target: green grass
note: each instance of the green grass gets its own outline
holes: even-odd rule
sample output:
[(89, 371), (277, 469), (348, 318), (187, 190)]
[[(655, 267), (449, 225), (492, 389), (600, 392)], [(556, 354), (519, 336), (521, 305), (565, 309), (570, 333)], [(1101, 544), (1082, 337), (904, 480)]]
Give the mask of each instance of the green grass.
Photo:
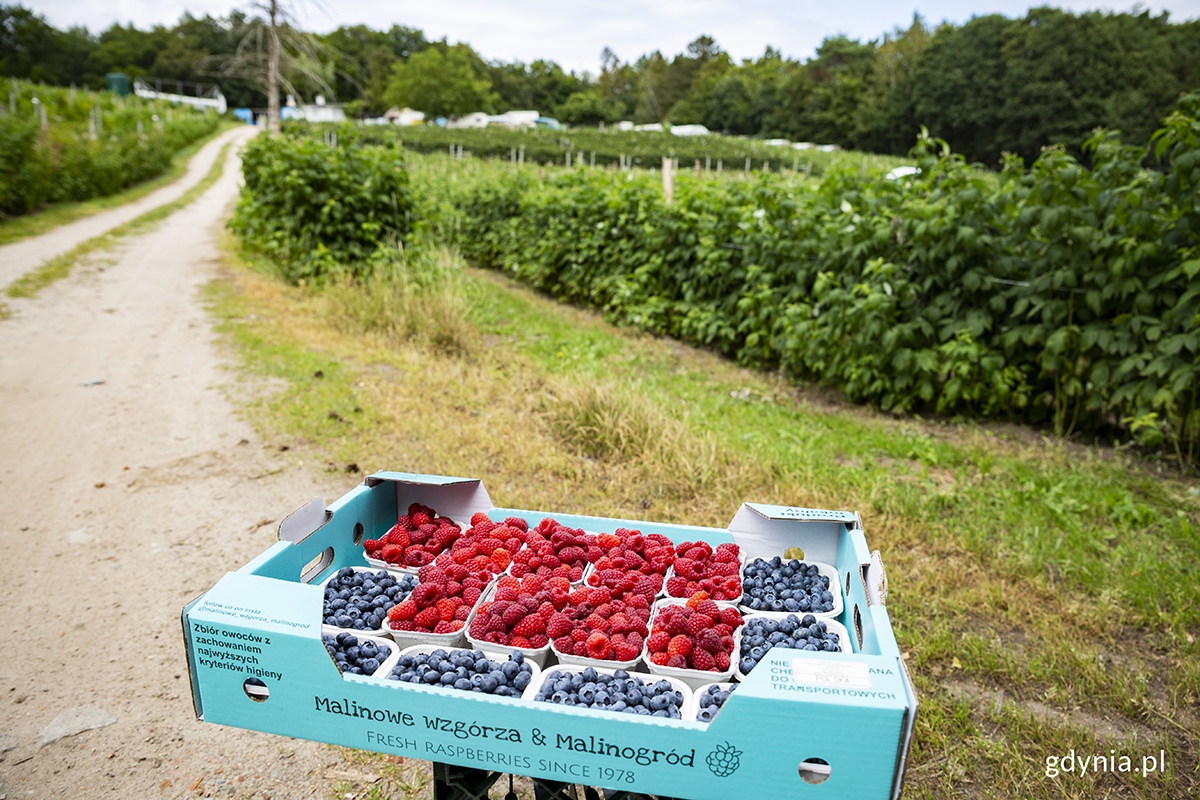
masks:
[(80, 259), (93, 253), (111, 248), (123, 237), (144, 232), (151, 227), (192, 202), (220, 178), (223, 173), (225, 158), (231, 143), (227, 143), (222, 148), (210, 170), (197, 184), (175, 200), (157, 207), (105, 233), (82, 242), (67, 252), (47, 260), (38, 267), (14, 281), (6, 289), (6, 295), (15, 298), (27, 298), (32, 297), (49, 285), (68, 276)]
[[(499, 505), (724, 526), (743, 500), (862, 511), (868, 544), (881, 550), (890, 575), (889, 613), (922, 699), (906, 797), (1179, 797), (1195, 795), (1200, 733), (1200, 582), (1196, 578), (1200, 505), (1194, 479), (1164, 474), (1132, 455), (1052, 441), (1029, 429), (891, 417), (845, 403), (832, 391), (789, 385), (775, 376), (743, 370), (714, 355), (604, 323), (593, 314), (562, 305), (492, 273), (467, 270), (456, 281), (453, 330), (468, 322), (480, 344), (460, 352), (437, 348), (434, 336), (400, 337), (386, 325), (346, 323), (390, 314), (369, 296), (377, 288), (344, 286), (334, 291), (286, 286), (264, 260), (242, 253), (211, 291), (213, 307), (246, 375), (268, 379), (277, 390), (243, 402), (262, 435), (331, 471), (393, 469), (482, 477)], [(1046, 760), (1073, 749), (1078, 753), (1169, 753), (1171, 768), (1148, 778), (1116, 775), (1046, 777)], [(384, 782), (372, 796), (408, 796), (410, 790)], [(356, 754), (358, 762), (391, 769), (383, 756)]]
[(185, 173), (188, 161), (204, 145), (222, 133), (242, 123), (226, 121), (214, 132), (177, 151), (168, 169), (157, 178), (136, 185), (116, 194), (87, 201), (54, 204), (36, 213), (0, 220), (0, 246), (43, 234), (61, 226), (112, 208), (118, 207), (137, 200), (164, 186), (175, 182)]

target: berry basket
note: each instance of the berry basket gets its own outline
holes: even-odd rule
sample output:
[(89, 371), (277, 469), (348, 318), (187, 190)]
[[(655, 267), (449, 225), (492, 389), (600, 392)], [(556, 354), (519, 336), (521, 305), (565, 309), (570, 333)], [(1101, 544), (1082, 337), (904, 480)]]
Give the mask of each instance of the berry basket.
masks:
[(722, 691), (731, 692), (736, 688), (738, 684), (733, 682), (713, 682), (696, 687), (693, 691), (691, 704), (684, 715), (684, 720), (701, 722), (703, 724), (708, 724), (712, 720), (701, 720), (699, 716), (701, 709), (701, 702), (704, 695), (709, 693), (711, 688), (715, 688)]
[[(458, 651), (469, 653), (476, 652), (466, 648), (451, 648), (429, 644), (421, 644), (404, 648), (398, 654), (391, 669), (396, 669), (402, 657), (417, 655), (428, 655), (438, 650), (446, 650), (449, 654)], [(538, 685), (542, 684), (542, 670), (537, 664), (525, 659), (530, 668), (530, 681), (519, 698), (508, 698), (510, 699), (531, 700)], [(470, 690), (432, 684), (417, 684), (433, 691), (459, 693)], [(507, 653), (498, 659), (495, 654), (483, 653), (488, 659), (502, 665), (509, 660)], [(381, 675), (386, 680), (392, 680), (390, 671)]]
[[(686, 713), (692, 702), (692, 691), (686, 682), (669, 676), (660, 676), (655, 680), (646, 680), (650, 677), (645, 673), (632, 672), (621, 667), (615, 668), (573, 664), (567, 665), (551, 666), (544, 670), (538, 684), (532, 687), (527, 699), (536, 702), (551, 702), (534, 700), (552, 678), (557, 676), (583, 674), (590, 668), (598, 675), (605, 675), (617, 678), (617, 673), (620, 669), (627, 673), (629, 679), (638, 679), (648, 686), (652, 686), (665, 679), (671, 686), (673, 691), (678, 693), (680, 714), (681, 719), (687, 719)], [(631, 714), (635, 712), (606, 709), (589, 709), (589, 711), (606, 712), (619, 715)]]
[(819, 619), (832, 619), (840, 616), (844, 607), (841, 587), (837, 570), (829, 564), (812, 560), (800, 561), (801, 565), (812, 565), (816, 567), (819, 575), (829, 579), (829, 591), (833, 597), (833, 606), (830, 611), (820, 612), (809, 610), (787, 611), (775, 611), (750, 608), (750, 592), (746, 590), (745, 568), (752, 562), (743, 562), (743, 596), (738, 608), (745, 614), (764, 614), (778, 618), (782, 618), (793, 613), (801, 615), (810, 613)]
[[(664, 580), (663, 588), (658, 596), (663, 599), (677, 599), (686, 600), (691, 594), (679, 595), (672, 595), (668, 589), (669, 583), (676, 574), (674, 564), (666, 574)], [(725, 600), (714, 600), (720, 605), (726, 605), (739, 606), (744, 596), (740, 594), (735, 597)], [(738, 571), (739, 583), (741, 581), (746, 562), (746, 558), (744, 552), (739, 552), (738, 559)]]
[[(838, 635), (840, 649), (840, 653), (852, 653), (849, 631), (840, 623), (834, 620), (813, 615), (818, 623), (824, 624), (828, 630)], [(788, 615), (753, 613), (745, 613), (744, 617), (748, 625), (753, 619), (769, 619), (776, 620), (787, 617)], [(746, 681), (746, 675), (741, 668), (741, 640), (739, 640), (738, 657), (734, 659), (735, 670), (734, 675), (737, 681)], [(804, 615), (797, 614), (793, 615), (802, 619)]]
[[(519, 650), (525, 658), (540, 667), (545, 667), (550, 655), (551, 646), (549, 642), (544, 647), (536, 648), (527, 648), (513, 647), (475, 638), (470, 635), (469, 624), (465, 629), (467, 633), (466, 639), (472, 648), (483, 652), (491, 657), (496, 656), (506, 658), (514, 650)], [(475, 619), (479, 608), (492, 601), (498, 587), (493, 583), (484, 593), (472, 614), (471, 621)]]
[[(651, 674), (678, 679), (684, 682), (693, 689), (709, 683), (729, 681), (733, 675), (737, 655), (740, 649), (741, 626), (740, 625), (731, 633), (734, 641), (730, 659), (730, 667), (725, 670), (705, 670), (671, 667), (653, 663), (650, 650), (650, 637), (647, 637), (643, 650), (642, 659)], [(672, 606), (686, 606), (686, 600), (664, 599), (655, 603), (649, 626), (652, 636), (656, 620), (663, 609)]]
[(379, 668), (372, 673), (368, 677), (380, 678), (386, 676), (395, 664), (399, 660), (401, 649), (393, 640), (384, 636), (369, 636), (361, 635), (357, 632), (331, 626), (323, 625), (321, 631), (323, 636), (336, 636), (343, 634), (350, 633), (356, 637), (359, 646), (368, 641), (375, 644), (381, 651), (386, 650), (388, 654), (381, 662)]
[[(386, 628), (386, 611), (384, 611), (380, 627), (369, 627), (357, 628), (348, 626), (328, 625), (322, 616), (322, 626), (332, 628), (338, 631), (347, 631), (357, 635), (380, 637), (386, 638), (389, 634)], [(386, 577), (397, 578), (396, 574), (386, 570), (378, 570), (368, 567), (344, 567), (332, 574), (320, 584), (323, 594), (332, 582), (341, 579), (349, 569), (354, 574), (370, 573), (376, 575), (380, 572), (384, 572)]]
[[(455, 632), (440, 634), (424, 631), (405, 631), (392, 629), (386, 621), (384, 634), (391, 637), (401, 648), (427, 644), (436, 647), (445, 647), (460, 648), (467, 647), (467, 631), (480, 605), (478, 599), (471, 609), (470, 613), (460, 629)], [(480, 596), (480, 601), (487, 594), (494, 584), (494, 580), (485, 586)]]

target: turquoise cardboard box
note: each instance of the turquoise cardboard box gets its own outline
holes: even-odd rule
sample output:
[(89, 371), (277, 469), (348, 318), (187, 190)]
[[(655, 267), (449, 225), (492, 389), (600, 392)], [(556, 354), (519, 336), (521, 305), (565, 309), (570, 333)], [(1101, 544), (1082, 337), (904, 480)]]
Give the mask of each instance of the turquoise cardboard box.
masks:
[[(898, 798), (918, 701), (895, 642), (886, 609), (886, 580), (878, 554), (868, 551), (859, 518), (851, 513), (744, 504), (726, 530), (494, 507), (481, 480), (384, 472), (372, 476), (327, 508), (319, 497), (288, 517), (280, 527), (281, 541), (184, 608), (182, 619), (195, 708), (203, 721), (419, 759), (654, 795), (711, 800), (760, 792), (771, 797)], [(845, 606), (839, 620), (851, 634), (852, 653), (833, 654), (774, 649), (734, 692), (711, 724), (589, 710), (339, 673), (321, 640), (322, 580), (340, 567), (366, 565), (361, 541), (383, 535), (412, 501), (428, 505), (463, 523), (478, 511), (498, 520), (515, 514), (535, 525), (545, 516), (597, 533), (624, 527), (663, 534), (674, 541), (738, 542), (749, 558), (782, 554), (786, 548), (801, 547), (806, 558), (836, 566)]]

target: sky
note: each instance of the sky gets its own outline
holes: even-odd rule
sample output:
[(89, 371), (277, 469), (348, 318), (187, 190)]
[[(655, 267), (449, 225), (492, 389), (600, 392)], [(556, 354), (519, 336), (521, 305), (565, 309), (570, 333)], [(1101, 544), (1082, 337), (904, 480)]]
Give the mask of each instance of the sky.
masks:
[[(685, 51), (687, 44), (703, 33), (713, 37), (719, 46), (737, 60), (759, 57), (769, 44), (793, 59), (808, 60), (824, 38), (840, 34), (865, 42), (910, 25), (915, 11), (932, 27), (943, 21), (960, 24), (975, 16), (997, 13), (1010, 17), (1022, 17), (1030, 7), (1047, 4), (1074, 11), (1131, 11), (1133, 4), (1064, 0), (1054, 3), (1033, 3), (1010, 0), (919, 0), (911, 5), (875, 0), (861, 0), (855, 3), (746, 0), (568, 0), (457, 0), (450, 2), (402, 2), (395, 0), (288, 0), (304, 29), (323, 33), (343, 25), (365, 24), (379, 30), (397, 24), (423, 30), (427, 39), (467, 43), (488, 61), (529, 62), (539, 58), (557, 62), (567, 70), (599, 72), (601, 50), (608, 46), (625, 62), (659, 49), (668, 58)], [(223, 16), (236, 8), (251, 10), (251, 3), (208, 0), (22, 0), (58, 28), (82, 24), (95, 34), (117, 21), (144, 29), (156, 24), (173, 25), (182, 14)], [(1168, 0), (1141, 4), (1137, 7), (1154, 15), (1167, 11), (1173, 23), (1200, 18), (1200, 0)]]

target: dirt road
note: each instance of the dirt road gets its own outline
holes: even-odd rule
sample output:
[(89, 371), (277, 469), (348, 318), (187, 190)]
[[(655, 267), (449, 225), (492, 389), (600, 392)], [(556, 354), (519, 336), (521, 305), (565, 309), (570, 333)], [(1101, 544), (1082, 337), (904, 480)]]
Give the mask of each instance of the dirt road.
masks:
[[(200, 723), (194, 717), (180, 630), (180, 607), (273, 542), (280, 519), (316, 494), (332, 499), (350, 488), (345, 478), (310, 471), (266, 448), (237, 416), (219, 386), (229, 382), (198, 292), (216, 261), (215, 235), (236, 192), (240, 167), (232, 152), (221, 181), (150, 234), (129, 239), (103, 262), (45, 289), (36, 299), (8, 301), (15, 314), (0, 324), (0, 484), (6, 500), (0, 528), (0, 797), (166, 798), (203, 795), (250, 797), (325, 797), (333, 783), (323, 772), (342, 760), (327, 746)], [(55, 233), (20, 244), (28, 251), (65, 249)], [(86, 726), (89, 730), (45, 741)]]
[(0, 247), (0, 288), (41, 264), (45, 260), (66, 252), (82, 242), (106, 232), (152, 209), (176, 199), (198, 183), (208, 172), (226, 142), (242, 143), (255, 133), (255, 129), (245, 126), (226, 131), (203, 146), (189, 162), (184, 175), (178, 180), (130, 203), (92, 215), (62, 226), (47, 234)]

